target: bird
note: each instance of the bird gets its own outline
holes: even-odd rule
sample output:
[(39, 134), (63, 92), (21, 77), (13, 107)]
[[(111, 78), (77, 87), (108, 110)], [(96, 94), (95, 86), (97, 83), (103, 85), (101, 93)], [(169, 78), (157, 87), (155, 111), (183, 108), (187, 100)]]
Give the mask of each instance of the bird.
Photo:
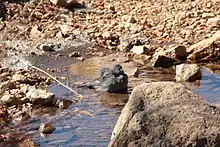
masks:
[(122, 93), (127, 91), (128, 79), (128, 77), (126, 73), (124, 73), (124, 71), (121, 65), (120, 64), (116, 64), (111, 68), (101, 68), (99, 72), (99, 78), (91, 81), (85, 84), (84, 86), (89, 88), (91, 89), (95, 89), (98, 91), (104, 91), (112, 93)]

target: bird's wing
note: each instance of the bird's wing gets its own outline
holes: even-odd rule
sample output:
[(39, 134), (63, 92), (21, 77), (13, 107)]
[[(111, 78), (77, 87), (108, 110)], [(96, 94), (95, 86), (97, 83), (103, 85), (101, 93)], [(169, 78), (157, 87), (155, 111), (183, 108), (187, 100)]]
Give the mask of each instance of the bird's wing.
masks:
[(94, 79), (96, 80), (93, 80), (87, 83), (87, 87), (90, 88), (94, 88), (95, 89), (99, 87), (101, 83), (99, 79)]
[(111, 71), (111, 69), (107, 68), (101, 68), (99, 72), (100, 72), (100, 77), (104, 77), (103, 76), (110, 73)]

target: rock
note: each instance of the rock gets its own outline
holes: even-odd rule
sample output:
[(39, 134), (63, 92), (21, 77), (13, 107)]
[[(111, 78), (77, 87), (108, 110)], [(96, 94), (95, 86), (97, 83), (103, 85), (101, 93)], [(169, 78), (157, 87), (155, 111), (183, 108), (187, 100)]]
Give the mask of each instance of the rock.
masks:
[(109, 144), (109, 147), (117, 147), (121, 146), (136, 147), (144, 146), (153, 147), (165, 146), (169, 147), (176, 146), (218, 146), (220, 142), (219, 133), (220, 135), (220, 109), (215, 106), (210, 105), (199, 96), (180, 83), (168, 82), (155, 82), (151, 83), (143, 84), (134, 88), (128, 101), (121, 113), (115, 126), (112, 134), (112, 138)]
[(216, 17), (212, 18), (209, 18), (207, 22), (208, 26), (209, 25), (217, 26), (220, 25), (220, 17)]
[(54, 52), (55, 51), (54, 47), (55, 49), (55, 45), (50, 43), (46, 44), (42, 44), (40, 45), (40, 49), (46, 51), (50, 52)]
[(9, 105), (7, 106), (18, 105), (23, 104), (27, 102), (27, 100), (25, 99), (18, 98), (18, 95), (19, 93), (15, 95), (11, 94), (6, 94), (1, 97), (0, 101), (4, 104)]
[(27, 98), (32, 102), (32, 103), (42, 105), (52, 105), (52, 104), (54, 100), (55, 95), (52, 93), (48, 91), (42, 89), (38, 89), (34, 87), (33, 87), (27, 92), (26, 97)]
[(149, 61), (151, 57), (151, 56), (146, 55), (142, 54), (138, 54), (140, 55), (135, 55), (132, 59), (133, 61), (142, 65), (144, 65), (148, 63), (146, 62), (150, 62)]
[[(6, 7), (3, 1), (0, 1), (0, 19), (4, 19), (7, 12)], [(0, 22), (1, 24), (1, 20)]]
[(59, 108), (63, 109), (67, 109), (69, 106), (73, 104), (73, 101), (71, 101), (67, 99), (60, 99), (56, 100), (54, 105), (58, 107)]
[(177, 65), (176, 68), (176, 81), (190, 81), (192, 82), (196, 80), (201, 80), (201, 73), (200, 66), (196, 64), (179, 64), (181, 65)]
[(144, 45), (140, 45), (142, 46), (133, 46), (133, 47), (131, 51), (136, 54), (149, 54), (150, 52), (148, 48)]
[(203, 13), (202, 16), (202, 18), (210, 18), (216, 16), (212, 13)]
[(50, 0), (50, 2), (51, 2), (55, 5), (63, 7), (70, 7), (70, 6), (79, 4), (79, 1), (77, 0)]
[(159, 56), (157, 55), (165, 56), (169, 58), (181, 60), (185, 60), (187, 57), (186, 47), (185, 46), (177, 45), (172, 45), (168, 47), (163, 49), (159, 49), (158, 52), (157, 50), (153, 56)]
[(26, 76), (23, 74), (19, 73), (15, 73), (12, 77), (12, 81), (17, 82), (21, 82), (26, 81)]
[(139, 46), (144, 44), (138, 39), (128, 39), (126, 40), (122, 40), (120, 41), (119, 50), (122, 51), (126, 52), (130, 51), (133, 47), (134, 46)]
[(112, 33), (108, 31), (105, 31), (102, 35), (103, 38), (106, 39), (111, 39), (112, 35)]
[(72, 31), (72, 27), (68, 25), (61, 25), (60, 28), (61, 32), (63, 37), (67, 37), (70, 36), (70, 32)]
[(75, 59), (82, 61), (86, 60), (85, 59), (84, 57), (78, 57)]
[(4, 29), (6, 26), (6, 24), (5, 23), (0, 21), (0, 31)]
[(127, 75), (129, 76), (138, 77), (140, 73), (140, 69), (138, 68), (131, 68), (131, 70), (130, 68), (128, 72), (127, 70)]
[(207, 39), (201, 41), (193, 45), (188, 48), (187, 47), (187, 51), (189, 55), (187, 58), (188, 59), (192, 61), (208, 60), (219, 61), (220, 59), (220, 49), (217, 47), (220, 45), (219, 40), (220, 42), (220, 31), (218, 31), (211, 37)]
[(154, 57), (153, 57), (150, 62), (152, 66), (157, 67), (168, 68), (176, 64), (177, 61), (171, 58), (169, 58), (165, 56), (158, 55)]
[(129, 16), (127, 20), (127, 22), (132, 23), (136, 23), (137, 21), (133, 16)]
[(32, 28), (30, 32), (30, 38), (34, 40), (34, 39), (38, 39), (44, 34), (40, 31), (39, 30), (39, 29), (37, 25), (36, 25), (33, 27)]
[(80, 57), (80, 53), (78, 52), (73, 52), (69, 54), (69, 57)]
[(51, 134), (55, 129), (51, 124), (47, 123), (42, 123), (40, 126), (39, 131), (44, 134)]

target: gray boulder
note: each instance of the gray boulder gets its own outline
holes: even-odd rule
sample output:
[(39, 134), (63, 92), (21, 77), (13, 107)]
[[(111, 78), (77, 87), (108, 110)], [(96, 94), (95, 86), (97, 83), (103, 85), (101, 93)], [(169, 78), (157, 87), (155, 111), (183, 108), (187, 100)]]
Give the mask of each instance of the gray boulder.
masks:
[(200, 66), (196, 64), (179, 64), (181, 65), (177, 65), (176, 68), (176, 81), (191, 81), (200, 80), (201, 78), (201, 73)]
[(191, 91), (186, 87), (180, 83), (168, 82), (152, 82), (154, 83), (143, 84), (139, 86), (135, 87), (117, 122), (112, 134), (112, 138), (108, 147), (172, 147), (185, 146), (189, 147), (212, 146), (220, 146), (220, 108), (207, 104), (202, 98)]

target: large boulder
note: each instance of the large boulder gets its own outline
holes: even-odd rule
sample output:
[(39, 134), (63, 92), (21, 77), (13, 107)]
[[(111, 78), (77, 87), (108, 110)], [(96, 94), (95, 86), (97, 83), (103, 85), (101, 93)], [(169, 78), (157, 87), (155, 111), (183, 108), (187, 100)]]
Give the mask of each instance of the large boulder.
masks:
[(112, 134), (112, 138), (109, 144), (110, 147), (138, 147), (142, 146), (153, 147), (168, 147), (185, 146), (189, 147), (202, 146), (220, 146), (220, 109), (207, 103), (199, 96), (180, 83), (168, 82), (154, 82), (145, 84), (135, 87), (117, 122)]

